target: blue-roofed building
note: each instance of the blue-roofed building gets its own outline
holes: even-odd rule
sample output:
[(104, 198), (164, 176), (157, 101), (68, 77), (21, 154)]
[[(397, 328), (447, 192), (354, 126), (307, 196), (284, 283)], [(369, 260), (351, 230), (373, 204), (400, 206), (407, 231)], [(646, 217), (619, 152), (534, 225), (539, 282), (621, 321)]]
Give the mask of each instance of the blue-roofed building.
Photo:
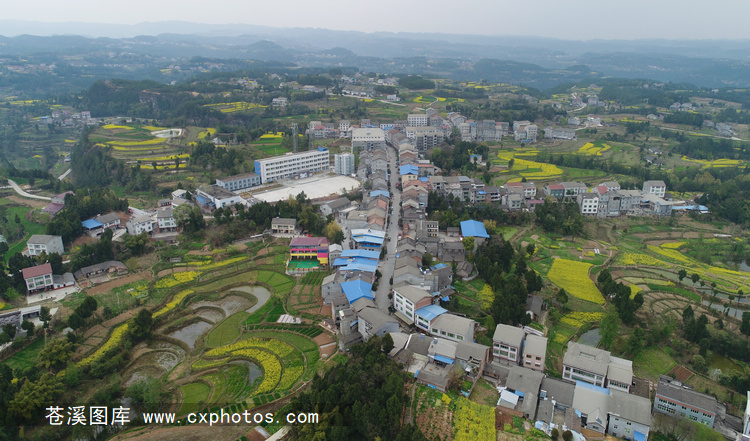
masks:
[(379, 260), (379, 256), (380, 256), (379, 252), (375, 251), (366, 250), (360, 249), (355, 249), (353, 250), (344, 250), (341, 254), (341, 258), (359, 258), (372, 259)]
[(373, 198), (380, 196), (385, 196), (386, 198), (390, 198), (390, 194), (388, 191), (382, 190), (374, 190), (369, 193), (370, 197)]
[(82, 225), (84, 229), (90, 230), (94, 230), (98, 228), (102, 228), (103, 224), (100, 222), (94, 219), (89, 219), (87, 220), (82, 222)]
[(377, 251), (379, 252), (383, 245), (385, 236), (385, 232), (383, 231), (368, 229), (355, 229), (351, 231), (352, 239), (355, 243), (357, 248), (363, 248), (367, 250)]
[(429, 333), (430, 329), (430, 323), (438, 316), (447, 312), (447, 310), (443, 308), (438, 305), (430, 305), (419, 308), (415, 312), (415, 323), (418, 328)]
[(488, 240), (489, 236), (483, 223), (475, 220), (468, 220), (460, 222), (461, 234), (463, 237), (467, 237), (484, 238)]
[(341, 288), (343, 293), (346, 297), (350, 304), (361, 298), (367, 298), (374, 301), (374, 296), (372, 293), (372, 284), (359, 280), (353, 280), (351, 281), (341, 283)]
[(405, 165), (401, 165), (399, 169), (400, 173), (400, 175), (413, 174), (417, 175), (419, 171), (417, 165), (413, 164), (407, 164)]
[(334, 261), (333, 266), (336, 267), (342, 271), (362, 271), (374, 273), (377, 269), (378, 261), (370, 259), (360, 258), (339, 258)]

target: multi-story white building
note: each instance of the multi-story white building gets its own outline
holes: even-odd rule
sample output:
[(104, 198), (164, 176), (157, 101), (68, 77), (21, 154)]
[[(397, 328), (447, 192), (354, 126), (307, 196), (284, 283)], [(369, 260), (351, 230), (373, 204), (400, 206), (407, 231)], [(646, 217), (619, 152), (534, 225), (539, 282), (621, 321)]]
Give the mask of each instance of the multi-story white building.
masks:
[(126, 227), (128, 234), (133, 235), (137, 235), (146, 232), (151, 233), (154, 228), (154, 225), (158, 223), (149, 215), (136, 215), (126, 222)]
[(177, 231), (177, 225), (176, 221), (173, 216), (173, 209), (170, 207), (158, 210), (156, 217), (158, 226), (160, 232), (173, 232)]
[(348, 120), (340, 120), (339, 123), (339, 132), (346, 132), (350, 130), (350, 121)]
[(369, 127), (371, 128), (358, 128), (352, 129), (352, 148), (362, 150), (385, 149), (385, 133), (383, 129)]
[(595, 193), (582, 193), (577, 195), (577, 201), (580, 207), (581, 214), (586, 215), (597, 215), (599, 206), (599, 196)]
[(493, 336), (493, 348), (492, 352), (494, 359), (507, 361), (515, 364), (519, 364), (521, 360), (522, 351), (524, 336), (524, 331), (520, 328), (508, 325), (498, 324)]
[(664, 181), (658, 180), (650, 180), (644, 182), (643, 186), (643, 190), (642, 190), (644, 194), (653, 194), (658, 196), (662, 198), (665, 196), (666, 190), (666, 185)]
[(288, 104), (288, 99), (285, 97), (278, 97), (272, 99), (272, 107), (286, 107)]
[(562, 378), (571, 382), (582, 381), (597, 386), (621, 391), (629, 393), (633, 378), (632, 361), (611, 356), (611, 352), (573, 342), (570, 342), (564, 356)]
[(425, 114), (408, 114), (407, 119), (407, 126), (418, 127), (429, 126), (429, 115)]
[(61, 236), (47, 235), (34, 235), (27, 241), (28, 253), (31, 257), (45, 253), (48, 255), (52, 253), (56, 253), (61, 255), (64, 254), (64, 248)]
[(235, 191), (259, 185), (261, 184), (261, 177), (254, 173), (246, 173), (222, 178), (216, 180), (216, 185), (230, 191)]
[(231, 206), (238, 203), (242, 203), (243, 201), (241, 197), (216, 185), (207, 185), (203, 184), (195, 192), (195, 199), (200, 205), (211, 210)]
[(329, 169), (330, 165), (330, 153), (325, 147), (320, 147), (316, 150), (298, 153), (288, 153), (285, 155), (262, 159), (255, 161), (255, 173), (260, 175), (262, 183), (266, 183), (299, 175), (306, 172), (311, 173)]
[(349, 153), (334, 154), (334, 167), (335, 173), (342, 175), (350, 175), (355, 173), (355, 159), (353, 154)]

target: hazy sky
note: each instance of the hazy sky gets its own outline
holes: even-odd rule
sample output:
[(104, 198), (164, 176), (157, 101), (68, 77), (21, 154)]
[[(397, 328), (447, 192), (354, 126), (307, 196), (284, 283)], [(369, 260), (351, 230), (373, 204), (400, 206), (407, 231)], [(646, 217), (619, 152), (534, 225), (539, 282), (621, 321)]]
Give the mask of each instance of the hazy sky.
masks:
[(750, 39), (750, 0), (716, 0), (712, 1), (682, 0), (513, 0), (410, 0), (345, 1), (337, 0), (265, 0), (183, 0), (179, 1), (147, 0), (96, 1), (92, 0), (0, 0), (0, 18), (48, 22), (77, 22), (130, 24), (175, 20), (214, 24), (241, 23), (281, 27), (309, 27), (370, 32), (379, 31), (433, 32), (493, 35), (530, 35), (568, 39), (632, 39), (655, 38), (680, 39)]

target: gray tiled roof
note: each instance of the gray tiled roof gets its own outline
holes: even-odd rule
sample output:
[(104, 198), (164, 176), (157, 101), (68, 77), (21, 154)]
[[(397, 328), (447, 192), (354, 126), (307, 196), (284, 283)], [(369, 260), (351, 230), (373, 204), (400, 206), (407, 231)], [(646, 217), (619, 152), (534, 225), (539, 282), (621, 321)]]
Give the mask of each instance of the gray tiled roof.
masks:
[(668, 377), (660, 376), (657, 390), (657, 394), (669, 399), (690, 405), (713, 413), (717, 413), (717, 401), (715, 397), (700, 393), (685, 385)]

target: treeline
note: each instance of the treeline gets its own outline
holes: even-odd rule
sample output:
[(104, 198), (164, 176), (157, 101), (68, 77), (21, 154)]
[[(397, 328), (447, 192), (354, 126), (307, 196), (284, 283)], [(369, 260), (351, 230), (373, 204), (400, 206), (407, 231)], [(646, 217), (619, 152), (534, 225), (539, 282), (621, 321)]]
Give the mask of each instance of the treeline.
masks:
[(435, 89), (435, 83), (418, 75), (411, 75), (409, 76), (404, 76), (399, 78), (398, 83), (402, 86), (412, 90), (423, 89)]
[(477, 249), (474, 258), (474, 263), (481, 278), (491, 287), (494, 294), (490, 310), (493, 321), (492, 325), (500, 323), (507, 324), (527, 324), (532, 320), (526, 312), (526, 302), (529, 294), (543, 289), (543, 282), (541, 276), (527, 266), (526, 257), (530, 249), (523, 249), (521, 254), (517, 252), (509, 241), (504, 240), (501, 235), (492, 235), (488, 241)]
[(712, 160), (722, 158), (750, 160), (750, 151), (747, 144), (733, 141), (729, 139), (717, 139), (706, 137), (688, 137), (673, 148), (674, 152), (696, 159)]
[(449, 227), (458, 227), (461, 221), (473, 219), (491, 219), (499, 223), (506, 223), (519, 224), (522, 220), (522, 218), (511, 216), (502, 209), (499, 204), (491, 204), (485, 203), (473, 204), (469, 202), (463, 202), (454, 198), (452, 194), (446, 196), (433, 191), (428, 194), (428, 205), (427, 212), (430, 220), (434, 220), (438, 221), (441, 229)]
[(395, 362), (386, 358), (386, 353), (392, 349), (393, 341), (388, 334), (385, 338), (373, 337), (365, 343), (352, 346), (350, 353), (351, 357), (346, 363), (335, 365), (322, 376), (318, 375), (313, 379), (310, 389), (293, 397), (289, 405), (282, 410), (286, 412), (309, 412), (314, 409), (319, 415), (319, 424), (298, 424), (290, 426), (292, 439), (299, 440), (329, 440), (334, 441), (367, 440), (426, 441), (424, 435), (413, 425), (402, 426), (402, 414), (409, 401), (405, 391), (406, 375)]
[(489, 146), (472, 142), (458, 141), (455, 146), (447, 145), (433, 149), (431, 155), (431, 159), (434, 165), (446, 171), (451, 170), (476, 171), (477, 167), (471, 157), (474, 154), (482, 156), (482, 162), (488, 160)]
[(482, 99), (486, 98), (488, 94), (486, 89), (482, 87), (468, 87), (461, 89), (456, 87), (442, 86), (440, 88), (436, 89), (433, 95), (438, 97), (447, 98), (477, 99)]
[(566, 116), (567, 112), (561, 109), (557, 109), (549, 105), (540, 105), (532, 103), (522, 98), (510, 100), (506, 102), (486, 102), (473, 106), (469, 106), (462, 104), (453, 103), (446, 106), (446, 111), (451, 112), (458, 112), (470, 119), (478, 120), (491, 120), (508, 122), (525, 120), (532, 121), (539, 119), (552, 120), (557, 116)]
[(583, 232), (583, 217), (580, 213), (580, 209), (577, 203), (573, 199), (569, 199), (565, 202), (557, 202), (547, 199), (543, 203), (535, 208), (535, 221), (545, 232), (561, 234), (573, 236), (580, 236)]

